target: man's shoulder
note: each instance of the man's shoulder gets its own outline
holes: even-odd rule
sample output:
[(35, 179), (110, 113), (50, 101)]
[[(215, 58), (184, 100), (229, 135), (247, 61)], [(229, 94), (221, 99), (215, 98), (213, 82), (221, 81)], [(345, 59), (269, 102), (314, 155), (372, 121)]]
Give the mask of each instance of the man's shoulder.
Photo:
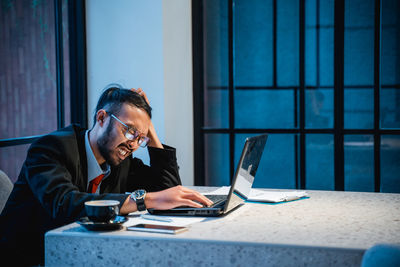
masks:
[[(84, 138), (85, 130), (75, 125), (71, 125), (43, 136), (31, 144), (27, 152), (26, 164), (31, 165), (44, 162), (53, 161), (57, 161), (70, 166), (77, 166), (82, 159), (85, 159), (85, 147)], [(83, 135), (80, 138), (79, 135)]]
[(83, 128), (78, 125), (74, 124), (72, 124), (64, 128), (54, 131), (48, 134), (43, 136), (34, 142), (32, 145), (44, 144), (48, 145), (53, 144), (59, 145), (63, 143), (72, 143), (70, 142), (76, 143), (77, 139), (79, 143), (80, 142), (84, 141), (84, 136), (86, 129)]

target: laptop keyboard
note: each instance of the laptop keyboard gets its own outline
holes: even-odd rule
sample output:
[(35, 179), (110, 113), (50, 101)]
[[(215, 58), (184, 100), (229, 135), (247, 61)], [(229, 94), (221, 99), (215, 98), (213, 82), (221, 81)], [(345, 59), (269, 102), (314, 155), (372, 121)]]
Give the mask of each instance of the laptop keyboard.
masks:
[(214, 207), (222, 205), (227, 199), (227, 195), (205, 195), (207, 198), (214, 202), (215, 203), (210, 206), (213, 207)]
[[(212, 201), (213, 201), (213, 204), (209, 207), (217, 207), (222, 206), (224, 205), (226, 200), (227, 200), (227, 195), (204, 195), (208, 198)], [(191, 208), (193, 207), (187, 206), (181, 206), (178, 208)], [(196, 202), (200, 204), (203, 204), (199, 202), (194, 200)], [(204, 204), (203, 207), (206, 207)]]

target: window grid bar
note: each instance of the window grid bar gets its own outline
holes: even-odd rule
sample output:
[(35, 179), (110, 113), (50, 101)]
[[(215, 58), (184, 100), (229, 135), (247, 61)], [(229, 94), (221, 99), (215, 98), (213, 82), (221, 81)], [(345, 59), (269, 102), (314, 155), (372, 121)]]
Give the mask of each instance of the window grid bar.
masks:
[(273, 22), (273, 87), (277, 87), (277, 0), (273, 0), (273, 18), (272, 16)]
[[(294, 157), (295, 163), (294, 161), (295, 171), (295, 178), (294, 176), (295, 181), (295, 185), (296, 189), (299, 189), (301, 184), (300, 179), (300, 175), (299, 171), (301, 170), (299, 159), (303, 158), (299, 154), (300, 152), (298, 139), (300, 135), (295, 135), (294, 138), (294, 145), (295, 143), (294, 150)], [(298, 103), (299, 93), (298, 95), (298, 90), (294, 90), (294, 108), (295, 128), (298, 128), (298, 122), (299, 114), (301, 117), (301, 112), (298, 112), (299, 107)]]
[(64, 79), (63, 56), (63, 42), (62, 19), (62, 1), (54, 0), (55, 26), (55, 39), (56, 47), (55, 45), (56, 55), (56, 74), (57, 96), (57, 128), (60, 129), (65, 126), (65, 122), (64, 95)]
[(344, 14), (345, 16), (344, 7), (344, 0), (337, 0), (334, 4), (334, 83), (335, 87), (334, 94), (334, 127), (335, 131), (334, 136), (334, 187), (336, 191), (344, 191), (344, 144), (343, 146), (344, 138), (343, 132), (344, 126), (344, 54)]
[[(238, 128), (234, 129), (224, 128), (212, 128), (204, 127), (200, 130), (204, 133), (243, 133), (256, 134), (261, 133), (259, 134), (266, 133), (282, 133), (301, 134), (302, 132), (305, 134), (335, 134), (337, 131), (331, 128), (321, 129), (312, 128), (302, 129), (296, 128), (298, 129), (290, 128)], [(377, 129), (379, 130), (373, 129), (343, 129), (341, 134), (351, 134), (355, 135), (359, 134), (361, 135), (365, 134), (378, 135), (382, 135), (387, 134), (396, 135), (400, 134), (400, 129)]]
[(44, 135), (38, 135), (34, 136), (29, 136), (16, 138), (4, 139), (0, 140), (0, 148), (2, 147), (6, 147), (11, 146), (28, 144), (32, 143)]
[[(299, 86), (300, 98), (299, 114), (300, 126), (300, 163), (299, 174), (300, 184), (299, 182), (300, 189), (305, 189), (306, 181), (306, 154), (305, 133), (304, 128), (305, 130), (305, 1), (299, 0), (299, 43), (299, 76), (300, 88)], [(297, 165), (297, 161), (295, 164)], [(298, 187), (295, 188), (299, 189)]]
[(87, 73), (86, 50), (86, 7), (85, 1), (68, 1), (68, 21), (69, 47), (70, 69), (70, 84), (71, 92), (70, 97), (71, 105), (70, 109), (72, 123), (80, 124), (81, 127), (88, 128), (87, 95)]
[(317, 19), (316, 26), (316, 38), (317, 42), (316, 53), (316, 74), (317, 72), (316, 82), (317, 88), (320, 88), (320, 27), (321, 29), (320, 20), (320, 0), (317, 0), (316, 3), (316, 21)]
[[(283, 90), (292, 89), (294, 90), (299, 88), (299, 86), (245, 86), (235, 86), (235, 90)], [(344, 86), (348, 89), (371, 89), (375, 88), (375, 85), (352, 85), (348, 86)], [(305, 89), (334, 89), (334, 86), (305, 86)], [(207, 89), (212, 90), (226, 90), (230, 88), (227, 86), (208, 86)], [(380, 88), (389, 89), (395, 88), (396, 89), (400, 89), (400, 84), (396, 84), (392, 85), (381, 85)]]
[[(294, 175), (295, 183), (295, 188), (298, 189), (300, 188), (301, 180), (300, 170), (302, 170), (302, 166), (299, 160), (303, 159), (302, 158), (301, 149), (299, 149), (299, 135), (294, 135), (294, 155), (295, 177)], [(299, 90), (295, 89), (294, 90), (294, 120), (295, 118), (294, 124), (295, 128), (299, 128), (299, 123), (301, 126), (301, 111), (298, 111), (302, 104), (302, 92), (299, 93)], [(300, 58), (299, 62), (300, 76), (300, 81), (302, 76), (301, 74), (302, 68), (301, 68), (304, 58), (302, 58), (302, 50), (301, 46), (302, 44), (301, 37), (302, 39), (301, 27), (302, 29), (301, 22), (302, 24), (301, 17), (301, 10), (300, 13), (300, 22), (299, 20), (300, 30), (299, 37), (300, 43), (299, 48)], [(276, 24), (274, 24), (274, 28), (276, 28)], [(301, 81), (300, 83), (300, 89), (301, 87)]]
[(204, 141), (205, 137), (202, 131), (204, 120), (204, 96), (203, 92), (204, 88), (204, 60), (203, 27), (204, 20), (203, 15), (203, 1), (192, 0), (192, 21), (193, 19), (192, 28), (193, 36), (192, 40), (193, 54), (193, 107), (195, 111), (193, 114), (194, 132), (194, 184), (200, 186), (205, 186), (205, 159), (204, 155), (205, 145)]
[(380, 124), (380, 77), (381, 67), (380, 63), (381, 49), (381, 0), (375, 0), (375, 22), (374, 45), (374, 128), (378, 134), (374, 134), (374, 186), (375, 192), (380, 192), (381, 182), (381, 167), (380, 160), (381, 146), (380, 148), (381, 140), (381, 135), (379, 134)]
[[(229, 49), (228, 47), (229, 63), (229, 129), (235, 129), (234, 99), (234, 66), (235, 62), (234, 53), (234, 26), (233, 22), (234, 6), (235, 5), (234, 0), (228, 0), (228, 36), (229, 42), (228, 40)], [(229, 161), (230, 179), (232, 183), (232, 178), (234, 174), (234, 163), (235, 141), (235, 136), (232, 130), (229, 134)]]

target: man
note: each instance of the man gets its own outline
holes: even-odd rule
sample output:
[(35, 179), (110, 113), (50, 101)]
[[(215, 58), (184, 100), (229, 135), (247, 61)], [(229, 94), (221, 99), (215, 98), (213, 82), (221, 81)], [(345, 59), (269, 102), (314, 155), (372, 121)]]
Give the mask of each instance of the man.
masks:
[[(47, 231), (75, 221), (85, 215), (84, 202), (91, 200), (106, 199), (120, 201), (120, 213), (124, 214), (148, 208), (167, 209), (182, 205), (198, 207), (211, 204), (212, 202), (197, 192), (181, 186), (174, 148), (162, 144), (158, 138), (151, 120), (151, 108), (144, 92), (140, 89), (129, 90), (113, 87), (104, 91), (97, 104), (93, 127), (89, 131), (73, 125), (52, 133), (41, 138), (31, 145), (17, 181), (0, 217), (0, 233), (2, 260), (10, 259), (13, 265), (35, 265), (44, 263), (44, 235)], [(130, 156), (140, 146), (147, 146), (150, 157), (150, 166), (145, 165), (141, 160)], [(135, 192), (129, 196), (124, 192)]]

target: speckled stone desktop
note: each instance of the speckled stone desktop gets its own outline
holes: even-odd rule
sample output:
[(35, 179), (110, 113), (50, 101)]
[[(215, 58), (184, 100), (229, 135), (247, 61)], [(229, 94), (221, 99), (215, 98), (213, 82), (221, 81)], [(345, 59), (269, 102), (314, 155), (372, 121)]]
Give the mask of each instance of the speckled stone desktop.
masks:
[[(248, 203), (224, 217), (218, 218), (210, 218), (202, 222), (191, 225), (188, 231), (175, 235), (134, 232), (123, 229), (110, 232), (92, 232), (75, 223), (47, 232), (45, 239), (45, 258), (46, 266), (63, 266), (67, 265), (88, 266), (229, 266), (244, 266), (360, 266), (363, 254), (369, 247), (379, 243), (389, 243), (400, 244), (400, 194), (364, 193), (350, 192), (316, 191), (307, 190), (309, 198), (275, 205)], [(204, 187), (195, 187), (200, 191), (204, 192), (211, 189)]]

